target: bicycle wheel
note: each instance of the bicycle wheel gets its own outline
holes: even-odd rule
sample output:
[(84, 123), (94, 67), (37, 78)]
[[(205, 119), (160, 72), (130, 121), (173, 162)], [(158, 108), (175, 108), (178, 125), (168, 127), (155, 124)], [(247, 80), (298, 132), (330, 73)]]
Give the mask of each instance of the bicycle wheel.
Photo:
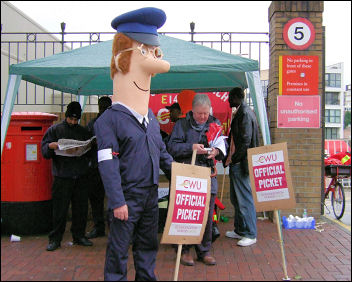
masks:
[(337, 219), (339, 219), (343, 216), (345, 208), (345, 195), (343, 187), (341, 183), (337, 182), (335, 187), (335, 191), (332, 193), (331, 194), (331, 206), (332, 204), (334, 214)]

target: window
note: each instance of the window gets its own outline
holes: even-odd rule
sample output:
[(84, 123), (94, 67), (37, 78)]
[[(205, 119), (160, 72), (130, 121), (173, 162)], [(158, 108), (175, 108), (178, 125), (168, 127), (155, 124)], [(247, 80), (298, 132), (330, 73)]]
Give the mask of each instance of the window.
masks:
[(261, 83), (263, 95), (266, 100), (268, 93), (268, 82), (270, 81), (266, 80), (261, 80)]
[(340, 104), (339, 93), (330, 92), (326, 92), (325, 95), (325, 104), (330, 105), (338, 105)]
[(339, 129), (337, 128), (325, 128), (325, 139), (340, 139), (339, 133)]
[(339, 73), (328, 73), (326, 74), (325, 75), (325, 82), (327, 87), (335, 87), (340, 88), (341, 86), (341, 74)]
[(253, 108), (253, 102), (251, 97), (251, 93), (249, 92), (248, 92), (247, 93), (245, 96), (246, 101), (247, 105)]
[(327, 109), (325, 111), (325, 122), (330, 123), (340, 123), (341, 121), (341, 110)]

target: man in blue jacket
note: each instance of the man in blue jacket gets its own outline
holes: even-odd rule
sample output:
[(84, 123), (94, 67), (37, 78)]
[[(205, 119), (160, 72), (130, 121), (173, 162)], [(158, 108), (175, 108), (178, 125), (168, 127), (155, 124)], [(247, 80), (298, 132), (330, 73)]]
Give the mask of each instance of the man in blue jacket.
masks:
[(65, 120), (60, 123), (51, 126), (47, 131), (42, 139), (41, 146), (43, 156), (47, 159), (52, 159), (52, 172), (54, 179), (52, 190), (53, 214), (53, 228), (49, 235), (49, 243), (47, 247), (47, 251), (53, 251), (60, 247), (62, 238), (65, 231), (67, 214), (70, 202), (72, 202), (72, 222), (71, 231), (74, 244), (86, 246), (91, 246), (94, 244), (84, 236), (87, 221), (88, 203), (88, 184), (87, 180), (89, 168), (90, 151), (79, 157), (72, 157), (56, 155), (55, 149), (58, 149), (58, 139), (72, 139), (82, 141), (86, 141), (92, 136), (87, 129), (77, 124), (81, 116), (81, 107), (79, 103), (75, 101), (68, 104), (65, 114)]
[(111, 62), (111, 77), (113, 81), (113, 105), (102, 114), (94, 125), (98, 146), (98, 165), (108, 200), (108, 207), (112, 219), (110, 227), (104, 272), (104, 279), (110, 281), (127, 280), (128, 249), (131, 241), (136, 273), (135, 280), (157, 280), (154, 272), (158, 247), (158, 194), (159, 168), (161, 168), (170, 179), (172, 157), (168, 154), (161, 137), (159, 124), (152, 111), (148, 108), (151, 78), (154, 74), (168, 71), (170, 67), (169, 63), (162, 60), (162, 55), (156, 30), (166, 21), (166, 15), (162, 10), (154, 8), (144, 8), (118, 16), (112, 22), (112, 27), (118, 30), (113, 41), (113, 56)]

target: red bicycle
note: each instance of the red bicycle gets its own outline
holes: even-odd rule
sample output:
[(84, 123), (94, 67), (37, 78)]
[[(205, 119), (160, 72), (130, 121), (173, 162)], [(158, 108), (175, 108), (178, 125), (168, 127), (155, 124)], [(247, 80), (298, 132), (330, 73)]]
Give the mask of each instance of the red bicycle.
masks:
[[(329, 199), (329, 194), (331, 191), (331, 205), (336, 219), (340, 219), (343, 215), (345, 210), (345, 195), (343, 186), (340, 180), (343, 178), (351, 177), (351, 165), (335, 165), (331, 164), (325, 166), (325, 177), (331, 177), (330, 183), (327, 188), (326, 186), (324, 191), (325, 199)], [(328, 208), (324, 202), (325, 207)]]

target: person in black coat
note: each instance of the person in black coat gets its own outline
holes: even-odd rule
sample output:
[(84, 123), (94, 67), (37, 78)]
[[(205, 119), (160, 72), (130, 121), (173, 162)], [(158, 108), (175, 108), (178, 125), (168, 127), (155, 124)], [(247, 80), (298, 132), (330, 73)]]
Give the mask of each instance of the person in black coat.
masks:
[(252, 194), (248, 168), (247, 149), (259, 146), (259, 133), (257, 121), (254, 113), (248, 105), (244, 101), (244, 92), (242, 88), (235, 87), (229, 93), (229, 103), (230, 107), (236, 107), (236, 111), (231, 123), (231, 128), (228, 141), (229, 147), (228, 157), (224, 163), (224, 166), (230, 165), (229, 169), (230, 185), (230, 198), (235, 210), (234, 225), (234, 229), (226, 232), (227, 237), (240, 240), (236, 244), (243, 247), (256, 243), (257, 232), (256, 219), (256, 212)]
[[(92, 210), (92, 215), (94, 223), (94, 228), (85, 236), (89, 239), (105, 236), (104, 204), (105, 193), (103, 183), (101, 179), (98, 167), (97, 154), (97, 147), (96, 142), (92, 145), (92, 158), (90, 162), (89, 183), (90, 183), (88, 196)], [(96, 118), (93, 119), (88, 123), (87, 128), (92, 135), (95, 136), (94, 125), (97, 119), (101, 116), (104, 111), (112, 105), (111, 97), (104, 96), (99, 98), (98, 102), (99, 112)]]
[(67, 215), (70, 203), (72, 203), (72, 222), (71, 231), (74, 244), (86, 246), (91, 246), (94, 244), (84, 236), (87, 222), (88, 202), (88, 183), (87, 181), (89, 169), (88, 165), (90, 157), (90, 151), (79, 157), (76, 157), (56, 155), (55, 149), (58, 149), (58, 139), (72, 139), (81, 141), (85, 141), (91, 138), (89, 131), (77, 123), (81, 116), (81, 107), (79, 103), (75, 101), (68, 104), (65, 116), (65, 120), (48, 128), (42, 140), (41, 145), (42, 154), (45, 159), (52, 159), (52, 172), (54, 179), (52, 189), (53, 217), (53, 228), (49, 235), (49, 243), (47, 247), (47, 251), (53, 251), (60, 247), (63, 235), (65, 231)]

